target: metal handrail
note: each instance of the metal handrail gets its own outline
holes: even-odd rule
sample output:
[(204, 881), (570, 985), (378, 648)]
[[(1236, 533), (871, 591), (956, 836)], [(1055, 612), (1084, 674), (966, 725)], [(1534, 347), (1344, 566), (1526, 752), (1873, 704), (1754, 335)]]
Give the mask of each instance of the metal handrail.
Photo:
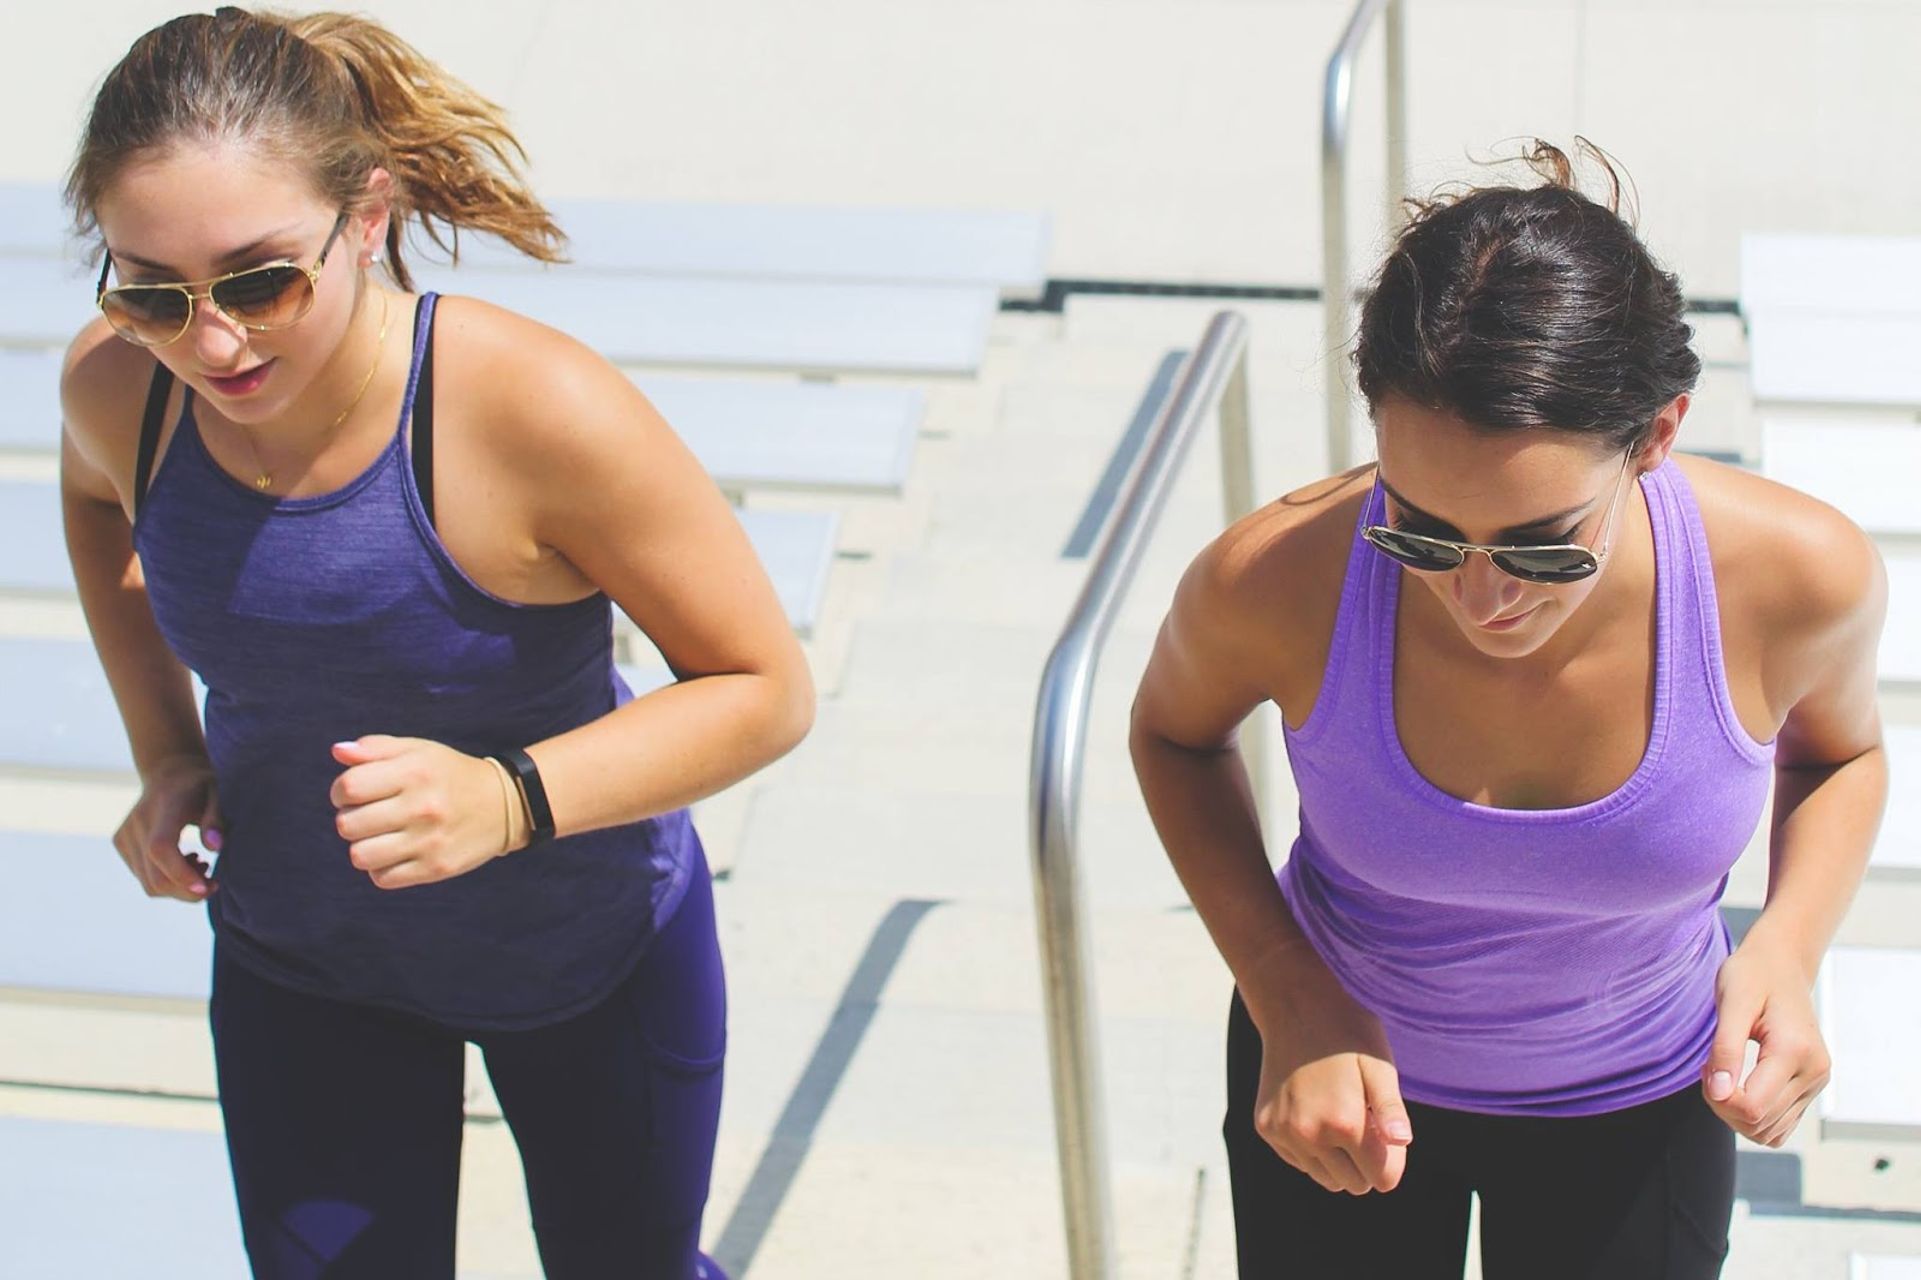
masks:
[[(1247, 324), (1238, 313), (1216, 314), (1153, 421), (1145, 444), (1092, 558), (1088, 578), (1044, 670), (1037, 703), (1031, 775), (1031, 847), (1071, 1280), (1109, 1280), (1114, 1257), (1098, 1051), (1091, 1024), (1093, 997), (1081, 926), (1075, 841), (1085, 740), (1094, 680), (1101, 650), (1164, 506), (1179, 464), (1200, 423), (1220, 405), (1224, 502), (1230, 523), (1253, 509), (1246, 361)], [(1260, 751), (1244, 734), (1250, 769), (1259, 795)]]
[(1355, 61), (1374, 21), (1385, 11), (1385, 29), (1387, 168), (1387, 225), (1390, 230), (1398, 228), (1405, 216), (1406, 176), (1405, 14), (1403, 0), (1360, 0), (1325, 70), (1322, 141), (1324, 350), (1328, 361), (1327, 434), (1330, 470), (1339, 472), (1351, 464), (1351, 408), (1344, 355), (1348, 344), (1351, 309), (1346, 218), (1346, 166)]

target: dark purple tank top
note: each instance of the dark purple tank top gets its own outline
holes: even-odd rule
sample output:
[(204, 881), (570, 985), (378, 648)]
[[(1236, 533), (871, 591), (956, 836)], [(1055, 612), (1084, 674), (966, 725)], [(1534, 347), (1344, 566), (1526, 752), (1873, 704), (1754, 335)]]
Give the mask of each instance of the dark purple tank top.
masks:
[(209, 911), (223, 951), (267, 979), (317, 995), (404, 1010), (472, 1029), (519, 1029), (561, 1020), (602, 1000), (627, 974), (678, 903), (700, 854), (685, 810), (618, 827), (571, 835), (434, 885), (383, 891), (349, 863), (328, 791), (342, 769), (330, 756), (331, 743), (376, 733), (430, 739), (474, 755), (533, 743), (595, 720), (633, 697), (613, 665), (610, 600), (603, 594), (565, 605), (524, 605), (493, 596), (462, 572), (437, 537), (408, 463), (407, 430), (432, 329), (435, 296), (420, 299), (408, 386), (394, 438), (363, 474), (332, 494), (291, 500), (261, 493), (222, 470), (202, 446), (189, 390), (179, 426), (138, 510), (133, 533), (154, 615), (168, 644), (206, 684), (205, 726), (226, 825)]
[(1408, 1099), (1467, 1111), (1566, 1116), (1617, 1110), (1660, 1098), (1696, 1082), (1715, 1030), (1715, 981), (1729, 941), (1716, 909), (1727, 875), (1757, 826), (1771, 781), (1773, 746), (1752, 741), (1733, 711), (1724, 675), (1712, 568), (1701, 520), (1686, 479), (1671, 460), (1643, 478), (1657, 567), (1651, 735), (1638, 768), (1615, 793), (1572, 809), (1518, 810), (1477, 805), (1443, 792), (1418, 773), (1402, 748), (1394, 716), (1395, 622), (1403, 571), (1360, 537), (1358, 528), (1385, 518), (1378, 485), (1359, 517), (1322, 689), (1306, 724), (1285, 736), (1301, 800), (1300, 833), (1280, 878), (1297, 921), (1346, 990), (1382, 1020)]

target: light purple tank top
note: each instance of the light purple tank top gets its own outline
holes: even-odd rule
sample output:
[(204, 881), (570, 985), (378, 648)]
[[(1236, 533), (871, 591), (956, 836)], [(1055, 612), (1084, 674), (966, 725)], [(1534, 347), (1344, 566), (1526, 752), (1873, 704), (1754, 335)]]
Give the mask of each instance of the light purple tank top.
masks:
[[(1711, 566), (1699, 512), (1685, 478), (1671, 460), (1641, 480), (1652, 524), (1657, 573), (1652, 730), (1642, 763), (1615, 793), (1575, 808), (1510, 811), (1446, 795), (1416, 771), (1401, 746), (1393, 715), (1394, 637), (1401, 569), (1355, 534), (1322, 688), (1308, 721), (1285, 739), (1301, 799), (1300, 832), (1279, 880), (1297, 921), (1349, 994), (1381, 1019), (1409, 1100), (1482, 1113), (1574, 1116), (1617, 1110), (1663, 1097), (1697, 1081), (1715, 1030), (1714, 984), (1730, 943), (1716, 908), (1729, 871), (1756, 829), (1771, 779), (1773, 746), (1752, 740), (1732, 710), (1723, 667)], [(1379, 486), (1361, 512), (1361, 526), (1385, 518)]]
[(675, 908), (702, 854), (686, 810), (563, 837), (438, 883), (383, 891), (349, 863), (328, 791), (341, 771), (329, 744), (376, 733), (429, 739), (475, 755), (536, 742), (597, 719), (633, 697), (612, 663), (610, 601), (603, 593), (560, 605), (524, 605), (490, 594), (463, 571), (439, 540), (408, 466), (407, 431), (436, 303), (431, 293), (420, 302), (407, 393), (390, 443), (360, 476), (330, 494), (289, 500), (258, 492), (220, 469), (201, 443), (191, 395), (133, 526), (154, 617), (171, 648), (206, 684), (205, 726), (226, 826), (209, 910), (222, 951), (271, 981), (315, 995), (418, 1013), (467, 1029), (518, 1029), (556, 1022), (601, 1002), (626, 976)]

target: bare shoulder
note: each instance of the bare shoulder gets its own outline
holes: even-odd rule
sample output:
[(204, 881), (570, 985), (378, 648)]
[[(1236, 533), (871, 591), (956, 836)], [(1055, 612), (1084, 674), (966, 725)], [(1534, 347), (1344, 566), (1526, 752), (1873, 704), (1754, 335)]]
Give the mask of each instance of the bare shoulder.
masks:
[(95, 497), (107, 498), (110, 494), (98, 491), (102, 482), (111, 486), (112, 496), (123, 499), (130, 486), (138, 442), (138, 429), (157, 362), (151, 352), (118, 339), (103, 319), (94, 319), (69, 343), (61, 374), (60, 394), (65, 450), (85, 466), (69, 469)]
[(530, 478), (551, 475), (579, 483), (577, 467), (613, 450), (629, 452), (651, 431), (666, 432), (665, 425), (632, 381), (596, 352), (571, 336), (530, 318), (477, 299), (448, 296), (437, 303), (435, 353), (439, 387), (467, 389), (466, 415), (483, 433), (489, 447), (514, 460)]
[(1696, 457), (1676, 458), (1696, 496), (1708, 542), (1724, 619), (1752, 627), (1761, 643), (1770, 645), (1817, 639), (1879, 614), (1886, 586), (1879, 554), (1867, 534), (1838, 510), (1816, 498), (1746, 470)]
[(1207, 646), (1224, 659), (1257, 671), (1262, 690), (1278, 702), (1290, 723), (1304, 722), (1325, 667), (1357, 521), (1372, 488), (1373, 469), (1367, 466), (1316, 482), (1279, 498), (1232, 525), (1203, 550), (1186, 574), (1175, 604), (1174, 624), (1191, 633), (1204, 630), (1210, 637)]

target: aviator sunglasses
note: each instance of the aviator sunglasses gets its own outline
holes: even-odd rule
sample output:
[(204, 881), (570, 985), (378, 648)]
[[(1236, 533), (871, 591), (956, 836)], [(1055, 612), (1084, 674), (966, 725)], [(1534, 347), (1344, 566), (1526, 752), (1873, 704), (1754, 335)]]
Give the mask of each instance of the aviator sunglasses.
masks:
[(1370, 525), (1363, 530), (1363, 536), (1377, 549), (1409, 569), (1427, 572), (1443, 572), (1461, 568), (1470, 552), (1485, 554), (1496, 568), (1511, 576), (1533, 584), (1564, 584), (1579, 581), (1595, 574), (1608, 557), (1612, 523), (1634, 450), (1624, 452), (1621, 471), (1601, 532), (1598, 550), (1577, 544), (1531, 545), (1495, 545), (1461, 542), (1405, 531), (1389, 525)]
[(96, 290), (96, 304), (120, 338), (150, 348), (167, 345), (186, 333), (192, 322), (196, 300), (204, 297), (217, 311), (235, 323), (255, 333), (288, 327), (305, 317), (313, 307), (318, 276), (349, 215), (342, 210), (311, 268), (288, 261), (273, 262), (199, 282), (128, 284), (109, 289), (106, 285), (113, 258), (107, 255)]

